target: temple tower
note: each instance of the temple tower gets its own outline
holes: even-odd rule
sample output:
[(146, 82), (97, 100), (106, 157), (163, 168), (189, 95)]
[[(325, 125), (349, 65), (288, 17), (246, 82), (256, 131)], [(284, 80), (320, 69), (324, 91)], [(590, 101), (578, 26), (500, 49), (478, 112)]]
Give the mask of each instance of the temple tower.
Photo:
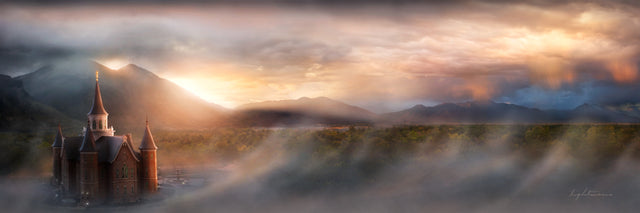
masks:
[(62, 180), (61, 173), (61, 162), (62, 158), (61, 154), (62, 146), (64, 139), (64, 138), (61, 131), (61, 127), (62, 126), (58, 125), (57, 133), (54, 141), (52, 145), (53, 168), (53, 177), (52, 184), (55, 186), (59, 186)]
[(80, 194), (81, 198), (85, 198), (90, 201), (94, 201), (98, 194), (98, 189), (99, 185), (98, 180), (98, 153), (96, 149), (95, 140), (91, 129), (89, 128), (90, 124), (88, 124), (85, 133), (82, 144), (79, 149), (80, 155)]
[(89, 123), (89, 127), (86, 129), (91, 129), (96, 139), (102, 136), (114, 136), (115, 131), (112, 126), (110, 128), (108, 125), (108, 114), (105, 109), (102, 102), (101, 93), (99, 85), (98, 71), (96, 71), (96, 78), (95, 93), (93, 102), (92, 107), (88, 115)]
[(157, 163), (156, 152), (157, 148), (156, 146), (149, 128), (149, 123), (147, 118), (145, 131), (140, 147), (139, 147), (141, 154), (141, 191), (143, 195), (147, 195), (154, 194), (157, 190), (158, 185), (157, 174)]

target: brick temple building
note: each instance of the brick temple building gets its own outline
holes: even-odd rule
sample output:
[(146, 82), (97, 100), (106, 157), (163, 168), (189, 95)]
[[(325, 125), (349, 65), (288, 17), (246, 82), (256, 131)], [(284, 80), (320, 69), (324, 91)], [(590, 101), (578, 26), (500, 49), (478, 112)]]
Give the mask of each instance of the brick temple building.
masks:
[(108, 127), (108, 114), (103, 105), (98, 79), (98, 73), (96, 72), (95, 94), (92, 107), (88, 114), (88, 121), (87, 126), (83, 128), (82, 136), (64, 137), (59, 125), (57, 134), (53, 146), (53, 184), (59, 188), (63, 197), (83, 199), (92, 203), (110, 203), (115, 204), (136, 202), (145, 196), (155, 193), (158, 187), (157, 175), (156, 152), (157, 148), (151, 134), (147, 119), (145, 132), (140, 145), (137, 150), (133, 146), (131, 134), (123, 135), (114, 135), (115, 131), (113, 126)]

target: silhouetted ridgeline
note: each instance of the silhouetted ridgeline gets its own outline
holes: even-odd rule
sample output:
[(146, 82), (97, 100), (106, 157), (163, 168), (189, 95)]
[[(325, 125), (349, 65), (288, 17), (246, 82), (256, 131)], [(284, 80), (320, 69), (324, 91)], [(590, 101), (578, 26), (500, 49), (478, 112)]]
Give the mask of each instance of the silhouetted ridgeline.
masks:
[(203, 100), (171, 82), (158, 76), (138, 66), (131, 64), (116, 70), (112, 70), (93, 61), (71, 61), (49, 65), (28, 74), (14, 78), (3, 75), (0, 79), (3, 83), (0, 87), (0, 130), (30, 130), (24, 127), (38, 127), (53, 128), (55, 123), (72, 124), (78, 129), (91, 103), (92, 88), (95, 70), (100, 71), (104, 103), (111, 113), (110, 120), (121, 129), (134, 128), (141, 125), (139, 121), (147, 114), (153, 119), (154, 127), (160, 128), (201, 129), (216, 127), (278, 127), (319, 126), (419, 124), (503, 123), (640, 123), (640, 111), (635, 105), (621, 106), (601, 106), (585, 104), (570, 110), (542, 110), (510, 104), (487, 101), (481, 102), (447, 103), (429, 107), (420, 105), (401, 111), (382, 114), (376, 114), (364, 109), (324, 97), (262, 102), (242, 105), (233, 110), (229, 110)]
[(16, 77), (23, 82), (25, 90), (36, 100), (52, 107), (66, 115), (78, 120), (84, 121), (86, 117), (86, 112), (90, 109), (95, 79), (95, 70), (99, 71), (104, 105), (111, 114), (110, 120), (114, 126), (127, 127), (141, 126), (146, 114), (153, 119), (154, 126), (159, 127), (188, 128), (198, 128), (214, 126), (222, 119), (225, 109), (205, 101), (171, 82), (135, 65), (130, 64), (117, 70), (113, 70), (92, 61), (67, 61), (69, 62), (47, 66), (27, 75)]
[(577, 107), (571, 110), (542, 110), (510, 104), (489, 102), (482, 102), (446, 103), (430, 107), (422, 105), (417, 105), (409, 109), (390, 113), (382, 114), (380, 122), (387, 123), (421, 124), (458, 123), (638, 123), (640, 120), (635, 114), (631, 114), (626, 111), (611, 109), (607, 107), (585, 104)]

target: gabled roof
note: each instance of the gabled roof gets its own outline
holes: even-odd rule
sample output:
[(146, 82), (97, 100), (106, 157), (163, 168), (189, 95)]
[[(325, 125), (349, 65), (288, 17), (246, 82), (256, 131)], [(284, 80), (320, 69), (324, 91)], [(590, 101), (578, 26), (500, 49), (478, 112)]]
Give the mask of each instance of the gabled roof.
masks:
[(91, 109), (89, 113), (88, 112), (89, 115), (102, 114), (108, 114), (105, 109), (103, 105), (98, 79), (96, 79), (95, 92), (93, 104)]
[[(103, 136), (96, 140), (95, 143), (96, 152), (98, 152), (98, 162), (103, 163), (112, 163), (117, 157), (120, 151), (127, 151), (131, 153), (136, 161), (140, 161), (139, 153), (135, 152), (131, 146), (131, 144), (125, 136)], [(73, 160), (78, 160), (79, 152), (80, 154), (79, 148), (83, 141), (84, 137), (76, 136), (78, 137), (70, 137), (65, 139), (63, 146), (62, 156), (64, 156), (64, 159)], [(123, 146), (126, 142), (127, 146)]]
[[(123, 146), (123, 144), (127, 143), (125, 136), (101, 136), (96, 142), (98, 153), (98, 161), (103, 162), (112, 163), (117, 157), (120, 151), (127, 151), (131, 153), (136, 161), (140, 161), (139, 160), (137, 155), (130, 145), (126, 146)], [(124, 150), (123, 147), (126, 147)]]
[(52, 145), (52, 147), (62, 147), (62, 146), (64, 139), (64, 138), (61, 131), (61, 127), (62, 126), (58, 125), (57, 132), (55, 139)]
[(156, 146), (149, 128), (149, 123), (147, 119), (146, 123), (146, 127), (144, 136), (143, 136), (141, 144), (139, 148), (141, 150), (157, 150), (157, 146)]
[(95, 144), (95, 140), (90, 127), (88, 124), (83, 139), (83, 140), (81, 145), (79, 149), (80, 152), (96, 152)]

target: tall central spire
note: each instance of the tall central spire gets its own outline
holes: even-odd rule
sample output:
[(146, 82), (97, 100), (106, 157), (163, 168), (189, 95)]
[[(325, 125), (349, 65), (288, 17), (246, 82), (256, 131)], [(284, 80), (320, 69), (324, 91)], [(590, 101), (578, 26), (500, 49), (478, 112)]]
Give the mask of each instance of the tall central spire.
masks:
[(98, 78), (98, 71), (96, 71), (96, 79), (95, 92), (93, 104), (91, 109), (89, 113), (88, 112), (89, 115), (104, 114), (108, 114), (104, 108), (102, 100), (101, 95)]

